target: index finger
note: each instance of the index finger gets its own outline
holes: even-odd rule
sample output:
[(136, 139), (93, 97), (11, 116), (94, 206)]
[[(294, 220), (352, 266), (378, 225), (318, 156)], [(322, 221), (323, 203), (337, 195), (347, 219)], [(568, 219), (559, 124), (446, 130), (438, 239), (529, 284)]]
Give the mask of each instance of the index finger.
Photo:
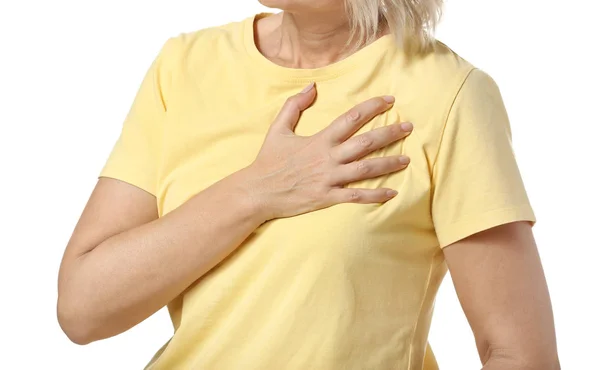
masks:
[(370, 121), (376, 116), (386, 111), (392, 107), (395, 100), (393, 96), (382, 96), (369, 99), (357, 105), (333, 121), (329, 126), (322, 130), (323, 134), (330, 138), (332, 142), (339, 144), (345, 141), (355, 133), (365, 124)]

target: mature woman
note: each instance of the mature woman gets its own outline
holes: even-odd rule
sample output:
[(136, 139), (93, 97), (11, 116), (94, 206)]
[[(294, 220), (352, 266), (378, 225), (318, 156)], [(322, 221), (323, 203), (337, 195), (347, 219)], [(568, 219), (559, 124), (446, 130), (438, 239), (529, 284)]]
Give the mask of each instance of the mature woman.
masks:
[(535, 221), (511, 148), (510, 128), (499, 91), (494, 81), (431, 36), (440, 11), (441, 0), (262, 0), (264, 5), (284, 10), (278, 14), (261, 14), (239, 22), (170, 38), (147, 73), (123, 129), (67, 247), (60, 270), (57, 318), (71, 341), (83, 344), (121, 334), (167, 304), (176, 330), (173, 336), (146, 367), (153, 370), (172, 369), (438, 369), (427, 341), (435, 294), (448, 267), (471, 326), (484, 369), (559, 369), (551, 306), (531, 227)]

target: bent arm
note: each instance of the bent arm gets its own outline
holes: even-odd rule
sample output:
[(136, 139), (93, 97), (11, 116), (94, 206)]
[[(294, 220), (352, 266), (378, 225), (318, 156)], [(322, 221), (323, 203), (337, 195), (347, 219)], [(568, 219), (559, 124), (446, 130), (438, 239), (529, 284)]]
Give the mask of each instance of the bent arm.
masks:
[(101, 178), (91, 196), (68, 244), (61, 265), (59, 275), (57, 312), (60, 325), (69, 338), (75, 343), (84, 344), (116, 335), (136, 325), (164, 306), (231, 253), (265, 220), (246, 199), (243, 189), (239, 188), (241, 172), (237, 172), (206, 189), (164, 217), (157, 218), (156, 197), (138, 188), (121, 181), (108, 178)]
[(475, 336), (477, 346), (484, 370), (556, 370), (560, 369), (557, 353), (555, 331), (550, 299), (541, 263), (529, 222), (515, 222), (493, 228), (468, 237), (445, 248), (444, 253), (459, 299)]

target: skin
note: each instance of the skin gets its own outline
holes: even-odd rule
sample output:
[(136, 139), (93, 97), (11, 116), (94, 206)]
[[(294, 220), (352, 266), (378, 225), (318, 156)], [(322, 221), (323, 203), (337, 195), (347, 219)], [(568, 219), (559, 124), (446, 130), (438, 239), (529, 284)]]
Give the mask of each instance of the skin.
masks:
[(484, 370), (543, 369), (554, 370), (560, 368), (557, 352), (552, 310), (545, 278), (530, 224), (526, 222), (516, 222), (493, 228), (466, 238), (445, 248), (444, 253), (460, 302), (473, 331)]
[(273, 16), (260, 19), (256, 26), (259, 37), (256, 41), (258, 47), (264, 55), (275, 63), (292, 68), (318, 68), (331, 64), (348, 56), (349, 51), (344, 47), (350, 36), (347, 19), (342, 1), (338, 0), (260, 0), (263, 5), (284, 10), (284, 12)]
[[(371, 203), (387, 201), (386, 189), (348, 189), (342, 185), (361, 179), (401, 170), (408, 164), (395, 157), (359, 160), (365, 155), (408, 135), (411, 128), (393, 125), (351, 138), (352, 134), (373, 117), (392, 106), (381, 97), (372, 99), (347, 112), (318, 134), (308, 137), (298, 137), (292, 132), (302, 110), (308, 109), (317, 92), (313, 86), (308, 92), (290, 98), (272, 125), (259, 154), (253, 163), (201, 192), (166, 216), (158, 218), (155, 198), (142, 190), (118, 180), (103, 178), (99, 180), (66, 248), (59, 274), (58, 320), (67, 335), (74, 343), (85, 344), (121, 333), (139, 323), (165, 305), (236, 249), (253, 230), (268, 219), (292, 216), (344, 202)], [(462, 306), (473, 331), (484, 370), (559, 370), (552, 310), (544, 274), (530, 225), (525, 222), (515, 222), (490, 229), (466, 238), (447, 247), (443, 251)], [(257, 44), (265, 56), (275, 63), (296, 68), (317, 68), (345, 58), (344, 47), (348, 34), (348, 24), (343, 16), (343, 0), (261, 0), (264, 5), (285, 10), (282, 14), (262, 19), (257, 25)]]
[(377, 97), (360, 104), (341, 116), (319, 133), (306, 137), (296, 136), (293, 131), (302, 110), (308, 108), (316, 96), (316, 88), (310, 85), (308, 92), (297, 94), (288, 100), (271, 126), (258, 156), (251, 165), (234, 173), (194, 196), (188, 201), (163, 217), (158, 218), (155, 197), (142, 190), (118, 180), (103, 178), (99, 180), (66, 248), (59, 272), (58, 319), (63, 330), (74, 343), (85, 344), (116, 335), (136, 325), (164, 306), (231, 253), (259, 226), (270, 219), (288, 217), (328, 207), (340, 203), (380, 203), (392, 198), (387, 189), (356, 189), (343, 187), (348, 183), (401, 170), (409, 164), (408, 157), (396, 156), (356, 161), (369, 153), (407, 136), (413, 126), (398, 123), (349, 138), (375, 116), (389, 109), (393, 104), (392, 97)]

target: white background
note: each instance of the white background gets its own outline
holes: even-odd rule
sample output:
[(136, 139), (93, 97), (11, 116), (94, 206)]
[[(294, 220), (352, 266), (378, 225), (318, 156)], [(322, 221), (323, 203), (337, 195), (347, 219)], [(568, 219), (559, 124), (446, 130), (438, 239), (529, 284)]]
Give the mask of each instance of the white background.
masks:
[[(144, 73), (166, 38), (180, 33), (241, 19), (262, 10), (255, 0), (203, 1), (199, 0), (9, 1), (0, 0), (0, 180), (1, 276), (0, 335), (2, 358), (0, 367), (7, 369), (141, 369), (173, 332), (165, 310), (123, 335), (84, 347), (71, 344), (61, 332), (55, 318), (56, 281), (59, 262), (68, 239), (116, 137)], [(600, 225), (599, 144), (600, 77), (598, 3), (592, 0), (449, 0), (438, 37), (458, 53), (493, 76), (501, 88), (512, 122), (515, 150), (538, 220), (535, 232), (553, 299), (563, 370), (596, 368), (600, 329), (597, 272), (600, 243), (597, 231)], [(479, 363), (471, 333), (458, 304), (449, 278), (440, 290), (430, 339), (442, 369), (479, 369)]]

